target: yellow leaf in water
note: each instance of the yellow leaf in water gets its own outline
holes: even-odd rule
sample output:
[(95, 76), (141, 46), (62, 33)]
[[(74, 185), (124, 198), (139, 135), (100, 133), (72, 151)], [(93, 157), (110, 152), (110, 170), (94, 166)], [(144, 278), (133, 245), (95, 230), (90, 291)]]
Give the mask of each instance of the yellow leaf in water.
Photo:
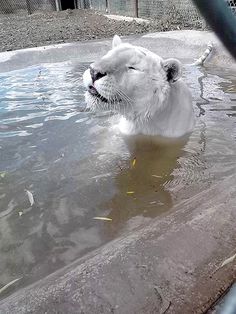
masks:
[(127, 191), (126, 193), (130, 195), (136, 193), (133, 191)]
[(135, 156), (132, 162), (132, 167), (135, 167), (136, 163), (136, 158)]
[(108, 221), (112, 221), (112, 219), (107, 217), (93, 217), (93, 219), (97, 220)]

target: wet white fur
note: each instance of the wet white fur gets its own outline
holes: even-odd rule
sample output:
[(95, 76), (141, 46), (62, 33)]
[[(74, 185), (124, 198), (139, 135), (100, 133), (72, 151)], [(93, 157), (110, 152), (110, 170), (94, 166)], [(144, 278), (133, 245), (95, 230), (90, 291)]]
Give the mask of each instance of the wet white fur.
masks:
[[(166, 137), (175, 138), (180, 137), (192, 131), (194, 126), (194, 116), (190, 91), (181, 78), (181, 64), (176, 59), (170, 59), (164, 60), (160, 57), (146, 49), (121, 42), (119, 37), (115, 36), (113, 40), (113, 48), (103, 57), (91, 65), (95, 70), (107, 74), (93, 83), (89, 69), (85, 71), (83, 78), (84, 84), (87, 89), (92, 84), (100, 94), (109, 101), (105, 102), (95, 96), (92, 96), (87, 90), (85, 97), (88, 107), (95, 110), (113, 110), (119, 112), (122, 116), (119, 126), (122, 133), (131, 134), (160, 135)], [(172, 68), (172, 77), (168, 82), (167, 73)]]

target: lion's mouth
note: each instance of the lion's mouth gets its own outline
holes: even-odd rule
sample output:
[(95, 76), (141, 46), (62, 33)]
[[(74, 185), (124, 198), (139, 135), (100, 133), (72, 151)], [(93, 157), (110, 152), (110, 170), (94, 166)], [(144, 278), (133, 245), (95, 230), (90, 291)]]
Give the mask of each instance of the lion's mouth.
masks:
[(96, 97), (102, 101), (103, 102), (108, 102), (108, 99), (104, 97), (100, 94), (98, 92), (94, 86), (89, 86), (88, 91), (92, 96)]

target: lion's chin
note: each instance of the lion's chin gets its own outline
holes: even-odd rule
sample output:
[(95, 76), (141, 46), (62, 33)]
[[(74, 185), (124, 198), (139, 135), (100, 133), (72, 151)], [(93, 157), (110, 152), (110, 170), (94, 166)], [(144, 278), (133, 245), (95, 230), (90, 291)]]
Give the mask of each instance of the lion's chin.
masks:
[(89, 94), (93, 97), (94, 97), (102, 102), (107, 103), (108, 103), (108, 99), (100, 94), (99, 93), (94, 87), (90, 87), (88, 91)]
[(119, 112), (122, 103), (122, 99), (116, 97), (113, 99), (109, 99), (109, 100), (98, 93), (91, 93), (90, 91), (86, 91), (85, 96), (85, 101), (87, 105), (87, 109), (88, 108), (95, 111), (96, 110), (97, 111), (101, 110), (102, 111), (110, 111)]
[(87, 108), (93, 111), (99, 111), (112, 110), (112, 106), (108, 100), (104, 97), (98, 94), (91, 94), (88, 90), (85, 94), (85, 101), (87, 105)]

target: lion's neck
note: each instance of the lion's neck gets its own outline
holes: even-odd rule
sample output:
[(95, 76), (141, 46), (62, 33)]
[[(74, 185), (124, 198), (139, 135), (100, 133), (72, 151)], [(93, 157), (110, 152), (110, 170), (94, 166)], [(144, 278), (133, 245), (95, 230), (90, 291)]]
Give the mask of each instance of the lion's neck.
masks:
[(184, 83), (181, 81), (176, 83), (172, 87), (163, 107), (153, 115), (150, 117), (141, 116), (135, 117), (122, 117), (119, 124), (120, 131), (125, 134), (130, 135), (138, 134), (151, 135), (157, 135), (174, 138), (183, 136), (185, 134), (191, 132), (194, 126), (194, 116), (192, 107), (191, 96), (187, 88)]

